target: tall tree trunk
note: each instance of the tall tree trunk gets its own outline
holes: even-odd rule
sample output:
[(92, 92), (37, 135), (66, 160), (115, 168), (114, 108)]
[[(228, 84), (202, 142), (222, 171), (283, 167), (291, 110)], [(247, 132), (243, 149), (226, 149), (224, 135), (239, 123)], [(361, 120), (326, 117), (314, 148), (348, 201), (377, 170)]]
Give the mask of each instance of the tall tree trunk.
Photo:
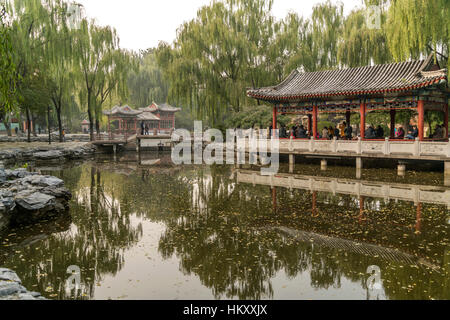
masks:
[(100, 119), (96, 118), (95, 123), (97, 135), (100, 136), (100, 125), (99, 120)]
[(58, 107), (56, 109), (58, 125), (59, 137), (59, 142), (62, 143), (64, 141), (63, 136), (63, 131), (61, 115), (61, 109), (62, 108)]
[(7, 134), (10, 138), (12, 136), (11, 125), (5, 118), (3, 122), (3, 123), (6, 129), (7, 133)]
[(27, 127), (27, 142), (30, 143), (31, 143), (31, 132), (30, 128), (31, 124), (30, 113), (29, 108), (26, 108)]
[(88, 104), (88, 116), (90, 124), (89, 123), (90, 131), (90, 141), (94, 141), (95, 140), (94, 131), (94, 118), (92, 112), (91, 97), (91, 93), (89, 89), (87, 98)]
[(31, 119), (33, 124), (32, 128), (32, 132), (34, 137), (37, 137), (36, 128), (36, 116), (34, 116), (31, 112)]
[(50, 108), (50, 104), (48, 107), (48, 117), (47, 119), (49, 140), (48, 140), (49, 142), (49, 146), (51, 143), (51, 123)]

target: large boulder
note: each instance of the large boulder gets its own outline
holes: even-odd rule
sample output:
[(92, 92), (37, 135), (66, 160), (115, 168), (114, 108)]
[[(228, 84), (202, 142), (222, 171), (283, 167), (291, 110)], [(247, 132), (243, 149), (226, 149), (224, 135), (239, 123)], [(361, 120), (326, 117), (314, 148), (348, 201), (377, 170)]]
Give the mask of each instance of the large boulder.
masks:
[(62, 151), (56, 150), (49, 150), (51, 151), (42, 152), (38, 152), (33, 154), (34, 159), (39, 160), (59, 160), (65, 157)]
[(26, 289), (22, 284), (20, 279), (15, 272), (9, 269), (4, 268), (0, 268), (0, 300), (46, 300), (40, 293), (36, 292), (31, 292)]
[(0, 184), (0, 231), (9, 225), (14, 224), (31, 224), (66, 212), (69, 208), (68, 202), (71, 198), (71, 194), (64, 186), (64, 181), (56, 177), (39, 175), (35, 173), (28, 172), (24, 169), (12, 170), (6, 170), (0, 169), (0, 177), (3, 173), (7, 180)]

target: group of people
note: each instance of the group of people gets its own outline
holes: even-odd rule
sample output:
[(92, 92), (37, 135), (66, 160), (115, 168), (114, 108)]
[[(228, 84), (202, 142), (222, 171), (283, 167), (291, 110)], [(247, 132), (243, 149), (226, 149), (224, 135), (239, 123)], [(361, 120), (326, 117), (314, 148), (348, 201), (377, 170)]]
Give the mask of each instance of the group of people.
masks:
[(365, 130), (365, 138), (368, 139), (384, 139), (384, 129), (380, 126), (382, 125), (378, 125), (376, 129), (371, 125)]
[[(320, 133), (318, 132), (316, 138), (321, 139), (334, 139), (334, 138), (342, 140), (351, 140), (359, 135), (354, 133), (352, 126), (344, 121), (336, 126), (335, 127), (331, 126), (323, 128)], [(309, 138), (313, 135), (303, 124), (293, 125), (289, 131), (287, 130), (285, 125), (283, 123), (279, 130), (279, 138), (289, 138), (291, 137), (301, 139), (305, 139)], [(404, 139), (413, 140), (417, 138), (419, 134), (418, 127), (415, 125), (406, 133), (402, 126), (394, 129), (394, 139)], [(385, 131), (380, 124), (376, 128), (370, 124), (364, 132), (365, 139), (385, 139)], [(436, 125), (435, 130), (429, 136), (430, 139), (442, 139), (446, 138), (447, 134), (445, 127), (442, 125)], [(269, 136), (272, 136), (273, 128), (271, 124), (269, 130)]]
[(141, 131), (141, 135), (150, 135), (150, 131), (149, 131), (150, 129), (148, 124), (143, 122), (143, 120), (140, 125)]
[(318, 138), (327, 139), (335, 139), (333, 138), (344, 140), (351, 140), (353, 137), (353, 130), (352, 126), (344, 121), (340, 124), (335, 127), (331, 126), (322, 128), (322, 135)]
[(448, 137), (448, 132), (447, 134), (445, 126), (437, 124), (434, 131), (431, 135), (430, 133), (430, 138), (435, 139), (443, 139)]

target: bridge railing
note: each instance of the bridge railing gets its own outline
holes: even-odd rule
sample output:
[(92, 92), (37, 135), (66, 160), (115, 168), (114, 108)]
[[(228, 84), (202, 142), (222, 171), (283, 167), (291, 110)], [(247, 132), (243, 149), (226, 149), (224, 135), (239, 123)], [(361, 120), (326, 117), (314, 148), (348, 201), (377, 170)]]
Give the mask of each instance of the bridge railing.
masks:
[(450, 190), (447, 188), (421, 185), (399, 184), (373, 181), (367, 182), (358, 180), (322, 177), (302, 175), (295, 175), (282, 173), (270, 176), (263, 176), (258, 172), (246, 170), (237, 170), (237, 181), (240, 183), (245, 183), (275, 187), (280, 187), (292, 189), (300, 189), (314, 191), (353, 195), (354, 196), (366, 196), (375, 198), (390, 199), (395, 199), (417, 203), (421, 202), (425, 203), (442, 204), (450, 208)]
[[(335, 139), (331, 140), (299, 139), (279, 139), (279, 153), (321, 153), (337, 155), (348, 154), (374, 156), (372, 155), (392, 156), (396, 156), (400, 155), (414, 157), (428, 157), (433, 156), (441, 158), (450, 158), (450, 143), (447, 141), (436, 141), (402, 140), (391, 140), (387, 138), (384, 140), (339, 140)], [(258, 144), (263, 140), (258, 140)], [(268, 147), (272, 145), (269, 142)]]

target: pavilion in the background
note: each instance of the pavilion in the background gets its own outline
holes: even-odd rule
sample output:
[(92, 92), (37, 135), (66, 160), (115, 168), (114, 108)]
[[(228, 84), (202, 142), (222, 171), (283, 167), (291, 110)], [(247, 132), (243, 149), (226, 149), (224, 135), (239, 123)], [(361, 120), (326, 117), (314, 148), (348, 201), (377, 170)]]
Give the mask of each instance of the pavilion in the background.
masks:
[(365, 140), (366, 116), (368, 112), (389, 112), (391, 120), (391, 138), (394, 138), (394, 133), (396, 113), (401, 110), (414, 110), (418, 116), (418, 137), (421, 141), (426, 140), (424, 133), (425, 112), (443, 112), (444, 138), (448, 139), (448, 99), (449, 95), (447, 71), (434, 62), (432, 54), (425, 60), (413, 61), (338, 70), (310, 72), (305, 73), (295, 70), (281, 83), (277, 86), (248, 90), (246, 95), (261, 101), (266, 101), (274, 105), (273, 110), (273, 127), (277, 129), (277, 114), (303, 114), (309, 117), (309, 130), (314, 138), (318, 137), (318, 114), (336, 113), (345, 114), (349, 124), (351, 113), (360, 113), (360, 131), (361, 139)]
[(155, 103), (147, 107), (136, 110), (127, 105), (123, 106), (116, 106), (109, 110), (103, 112), (108, 118), (108, 131), (110, 140), (113, 140), (115, 135), (120, 135), (125, 137), (126, 140), (129, 136), (141, 134), (141, 125), (147, 128), (150, 135), (168, 134), (175, 129), (175, 113), (181, 110), (167, 104), (159, 105)]

